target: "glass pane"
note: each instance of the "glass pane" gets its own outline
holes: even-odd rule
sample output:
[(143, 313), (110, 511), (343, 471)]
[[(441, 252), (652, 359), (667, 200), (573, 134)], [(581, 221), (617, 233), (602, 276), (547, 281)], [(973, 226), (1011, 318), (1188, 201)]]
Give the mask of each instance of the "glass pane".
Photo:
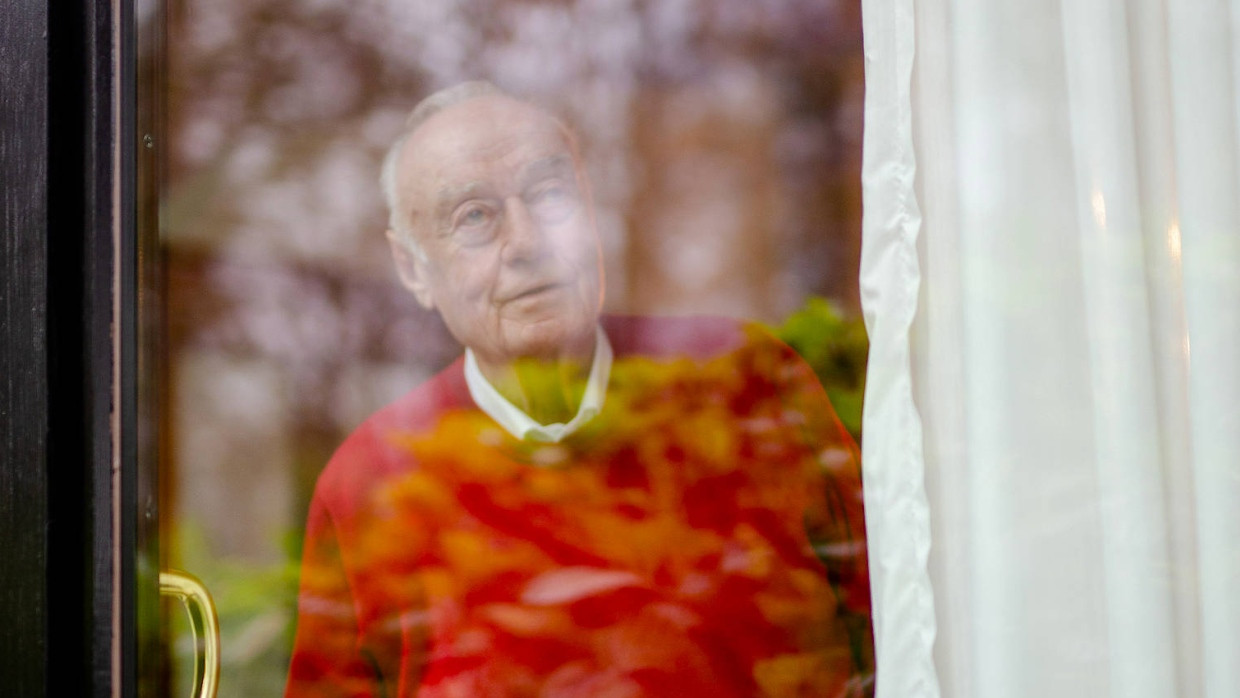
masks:
[[(187, 570), (211, 590), (221, 622), (222, 695), (269, 695), (335, 688), (379, 694), (544, 690), (557, 695), (721, 691), (745, 695), (872, 694), (872, 657), (858, 450), (866, 338), (857, 312), (863, 81), (859, 1), (503, 2), (167, 0), (143, 13), (152, 137), (143, 175), (160, 186), (146, 240), (159, 262), (160, 305), (145, 312), (157, 347), (157, 476), (159, 568)], [(195, 651), (173, 604), (164, 603), (145, 695), (188, 692)], [(380, 168), (420, 99), (476, 79), (493, 86), (458, 89), (395, 150), (393, 217), (380, 186)], [(522, 437), (499, 413), (509, 408), (550, 427)], [(467, 345), (476, 355), (476, 376), (460, 360)]]

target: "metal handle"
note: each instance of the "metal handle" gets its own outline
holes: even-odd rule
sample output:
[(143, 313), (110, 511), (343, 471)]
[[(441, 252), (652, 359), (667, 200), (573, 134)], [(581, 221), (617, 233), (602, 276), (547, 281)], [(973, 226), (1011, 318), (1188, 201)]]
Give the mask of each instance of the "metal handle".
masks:
[[(183, 571), (165, 570), (159, 574), (160, 595), (175, 597), (180, 600), (189, 617), (191, 632), (193, 636), (196, 657), (194, 682), (196, 698), (215, 698), (218, 688), (220, 665), (220, 636), (216, 609), (209, 592), (197, 578)], [(200, 628), (204, 631), (202, 639), (203, 652), (199, 652), (200, 642)]]

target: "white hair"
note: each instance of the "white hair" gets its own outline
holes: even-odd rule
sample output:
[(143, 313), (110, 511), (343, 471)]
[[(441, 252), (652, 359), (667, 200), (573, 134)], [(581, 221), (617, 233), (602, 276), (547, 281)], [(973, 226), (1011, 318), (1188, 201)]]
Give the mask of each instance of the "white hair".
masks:
[(436, 91), (419, 102), (409, 114), (401, 131), (385, 154), (380, 173), (380, 184), (389, 212), (389, 225), (419, 258), (425, 260), (425, 255), (412, 233), (410, 220), (400, 200), (397, 174), (399, 161), (403, 148), (415, 131), (436, 114), (448, 108), (478, 97), (491, 95), (511, 96), (488, 81), (469, 81)]

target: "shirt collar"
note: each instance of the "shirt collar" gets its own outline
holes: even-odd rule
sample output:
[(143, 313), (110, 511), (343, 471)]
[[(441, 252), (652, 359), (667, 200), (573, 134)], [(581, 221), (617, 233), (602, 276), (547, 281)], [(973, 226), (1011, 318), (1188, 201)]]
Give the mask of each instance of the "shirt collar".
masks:
[(468, 347), (465, 351), (464, 374), (470, 394), (477, 406), (517, 439), (556, 443), (571, 434), (599, 413), (604, 400), (613, 358), (613, 350), (604, 331), (597, 326), (595, 348), (592, 364), (580, 405), (576, 415), (567, 423), (540, 424), (500, 394), (483, 375), (477, 363), (474, 353)]

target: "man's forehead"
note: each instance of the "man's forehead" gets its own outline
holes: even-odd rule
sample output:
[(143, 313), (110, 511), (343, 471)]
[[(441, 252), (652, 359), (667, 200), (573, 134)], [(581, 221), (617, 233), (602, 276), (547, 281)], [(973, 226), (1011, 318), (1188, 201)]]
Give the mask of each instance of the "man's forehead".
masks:
[(572, 149), (565, 128), (546, 112), (526, 103), (500, 96), (483, 96), (449, 107), (431, 117), (412, 134), (406, 143), (399, 161), (401, 179), (406, 189), (437, 188), (445, 183), (431, 180), (484, 178), (505, 173), (516, 174), (530, 167), (545, 167), (547, 162), (571, 160)]
[[(532, 153), (523, 153), (518, 157), (509, 158), (509, 167), (504, 167), (498, 178), (509, 181), (503, 182), (518, 187), (528, 186), (551, 177), (572, 177), (575, 171), (575, 162), (568, 152), (552, 152), (538, 156)], [(496, 172), (484, 163), (465, 163), (445, 177), (436, 177), (434, 182), (426, 182), (430, 187), (437, 187), (441, 198), (449, 194), (465, 191), (483, 191), (494, 183)]]

